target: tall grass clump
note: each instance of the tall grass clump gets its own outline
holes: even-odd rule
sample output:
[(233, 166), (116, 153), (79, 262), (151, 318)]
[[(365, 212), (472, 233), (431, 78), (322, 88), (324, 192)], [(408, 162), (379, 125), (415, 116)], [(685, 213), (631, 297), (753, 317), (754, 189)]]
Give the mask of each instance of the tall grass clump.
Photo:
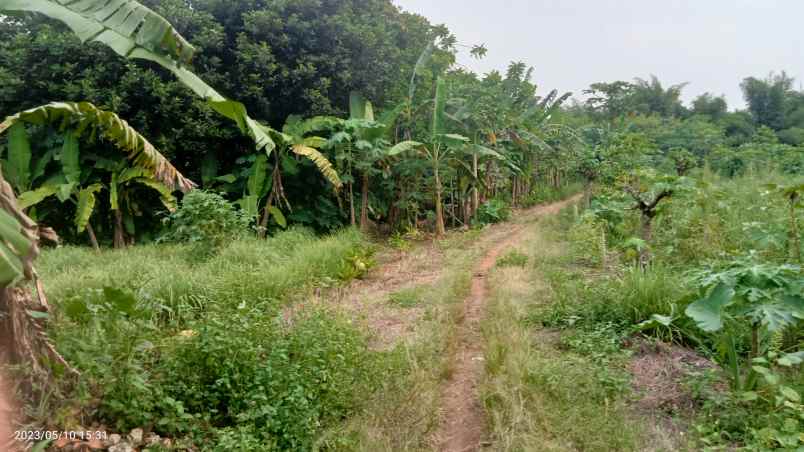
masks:
[[(361, 275), (370, 259), (371, 247), (357, 230), (348, 229), (320, 238), (307, 229), (293, 228), (268, 239), (244, 238), (232, 241), (201, 262), (191, 264), (186, 257), (191, 244), (151, 245), (98, 253), (66, 246), (43, 253), (40, 267), (54, 309), (49, 330), (57, 348), (83, 375), (78, 379), (64, 378), (35, 416), (47, 423), (78, 426), (93, 421), (121, 430), (142, 427), (163, 435), (170, 435), (198, 447), (225, 450), (248, 450), (253, 443), (266, 450), (310, 450), (316, 434), (358, 408), (361, 394), (376, 385), (379, 355), (369, 350), (362, 332), (348, 321), (314, 309), (289, 317), (280, 308), (315, 285), (334, 285), (343, 279)], [(48, 406), (60, 407), (51, 413)]]

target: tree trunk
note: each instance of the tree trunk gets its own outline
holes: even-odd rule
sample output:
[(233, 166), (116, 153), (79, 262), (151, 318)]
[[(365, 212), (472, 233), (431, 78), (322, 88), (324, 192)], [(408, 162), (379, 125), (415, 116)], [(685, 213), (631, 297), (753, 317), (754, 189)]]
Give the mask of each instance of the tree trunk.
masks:
[(478, 158), (477, 154), (473, 154), (472, 170), (473, 172), (474, 182), (472, 190), (472, 203), (471, 208), (470, 217), (472, 217), (478, 209), (480, 204), (480, 194), (477, 186), (478, 182)]
[(796, 192), (789, 197), (790, 205), (790, 229), (789, 233), (790, 237), (789, 242), (789, 246), (793, 258), (800, 264), (802, 263), (802, 259), (800, 238), (800, 234), (796, 209), (796, 203), (798, 202), (799, 196)]
[(115, 221), (113, 243), (114, 249), (121, 249), (126, 247), (125, 235), (123, 223), (123, 217), (122, 212), (119, 208), (114, 210)]
[(363, 173), (362, 178), (361, 201), (360, 230), (367, 233), (368, 227), (368, 209), (369, 185), (370, 181), (367, 173)]
[(355, 210), (354, 206), (353, 183), (351, 182), (348, 183), (349, 190), (349, 194), (350, 216), (350, 222), (351, 226), (356, 226)]
[(100, 249), (99, 244), (95, 233), (93, 228), (90, 223), (87, 223), (87, 227), (86, 228), (90, 241), (91, 244), (93, 248), (96, 252), (101, 250)]
[(651, 258), (649, 248), (652, 238), (652, 222), (653, 216), (651, 213), (643, 211), (641, 217), (641, 234), (644, 244), (642, 248), (639, 252), (639, 262), (640, 266), (643, 270), (647, 268)]
[(441, 200), (441, 182), (440, 180), (438, 160), (436, 158), (434, 161), (435, 195), (435, 211), (436, 217), (435, 232), (437, 237), (441, 237), (445, 235), (445, 230), (442, 205)]

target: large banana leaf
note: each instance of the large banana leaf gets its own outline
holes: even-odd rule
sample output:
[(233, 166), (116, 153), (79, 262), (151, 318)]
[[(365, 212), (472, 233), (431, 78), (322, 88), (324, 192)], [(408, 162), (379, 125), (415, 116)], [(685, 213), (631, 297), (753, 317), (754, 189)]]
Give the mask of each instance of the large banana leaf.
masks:
[(225, 98), (184, 66), (190, 62), (195, 49), (163, 18), (138, 2), (133, 0), (1, 0), (0, 10), (34, 11), (63, 22), (83, 41), (93, 40), (107, 45), (117, 53), (127, 58), (137, 58), (152, 61), (171, 71), (178, 79), (209, 104), (218, 113), (234, 121), (242, 132), (248, 134), (255, 142), (258, 150), (265, 149), (267, 153), (273, 150), (274, 144), (262, 125), (249, 117), (243, 104)]
[(71, 131), (65, 134), (64, 141), (60, 158), (62, 165), (64, 175), (68, 183), (76, 184), (80, 183), (81, 179), (80, 154), (79, 140), (77, 134)]
[(296, 144), (291, 147), (292, 151), (296, 154), (307, 158), (313, 162), (324, 177), (338, 189), (341, 189), (342, 183), (337, 173), (327, 158), (317, 150), (303, 144)]
[(32, 155), (31, 148), (27, 133), (23, 125), (19, 124), (10, 128), (8, 140), (9, 144), (8, 149), (8, 157), (5, 168), (9, 182), (15, 187), (20, 190), (28, 188), (31, 176), (30, 165)]
[(443, 133), (444, 129), (444, 125), (446, 104), (446, 82), (442, 77), (438, 77), (436, 84), (436, 88), (434, 102), (432, 122), (431, 127), (432, 141), (437, 143), (437, 137)]
[(429, 61), (435, 49), (435, 42), (431, 40), (420, 55), (414, 67), (409, 86), (408, 100), (411, 105), (412, 103), (415, 91), (415, 81), (416, 75), (419, 75), (423, 70), (425, 66)]
[(63, 22), (83, 41), (96, 41), (107, 45), (120, 55), (128, 57), (137, 49), (164, 55), (180, 63), (189, 63), (195, 50), (165, 19), (138, 2), (129, 0), (3, 0), (0, 4), (1, 9), (38, 12)]
[[(57, 125), (78, 135), (89, 131), (96, 132), (125, 152), (134, 165), (150, 170), (156, 179), (172, 189), (177, 188), (186, 192), (196, 185), (184, 176), (144, 137), (114, 113), (102, 110), (87, 102), (74, 103), (70, 102), (56, 102), (21, 112), (7, 118), (0, 125), (0, 134), (20, 122), (41, 125), (48, 124)], [(69, 137), (64, 150), (73, 150), (72, 144)]]
[(94, 184), (81, 190), (78, 195), (78, 205), (75, 217), (75, 223), (77, 230), (79, 233), (85, 230), (93, 212), (96, 201), (95, 193), (99, 192), (103, 188), (102, 184)]

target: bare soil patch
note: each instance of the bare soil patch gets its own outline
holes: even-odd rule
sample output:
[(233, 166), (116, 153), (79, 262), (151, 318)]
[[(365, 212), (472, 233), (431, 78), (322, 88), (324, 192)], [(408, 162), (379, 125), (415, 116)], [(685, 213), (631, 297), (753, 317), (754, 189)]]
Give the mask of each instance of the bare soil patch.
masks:
[(458, 320), (451, 375), (443, 389), (442, 398), (442, 407), (444, 414), (441, 425), (435, 436), (435, 441), (439, 450), (449, 452), (462, 452), (479, 450), (483, 444), (486, 423), (485, 416), (478, 394), (478, 385), (482, 376), (484, 360), (484, 351), (480, 323), (484, 316), (488, 292), (487, 274), (495, 264), (498, 256), (507, 249), (519, 243), (524, 226), (522, 223), (544, 215), (555, 213), (576, 198), (544, 206), (539, 206), (522, 212), (519, 219), (520, 224), (504, 224), (486, 236), (495, 243), (474, 269), (470, 294), (464, 302), (463, 314)]

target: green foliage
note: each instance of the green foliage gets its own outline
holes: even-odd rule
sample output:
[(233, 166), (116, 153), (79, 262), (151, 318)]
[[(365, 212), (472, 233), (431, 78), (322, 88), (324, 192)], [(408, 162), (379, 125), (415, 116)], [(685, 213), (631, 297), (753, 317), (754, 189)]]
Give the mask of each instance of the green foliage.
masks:
[(187, 245), (146, 245), (114, 253), (97, 254), (71, 246), (48, 251), (42, 257), (41, 275), (48, 280), (48, 296), (54, 308), (52, 338), (67, 360), (83, 372), (78, 388), (61, 379), (50, 402), (57, 405), (45, 415), (48, 422), (72, 423), (78, 407), (112, 428), (123, 430), (150, 425), (159, 434), (186, 438), (202, 449), (225, 449), (241, 440), (243, 449), (256, 442), (282, 448), (308, 449), (318, 433), (360, 407), (361, 395), (379, 381), (373, 369), (380, 357), (367, 350), (364, 337), (349, 323), (328, 313), (308, 309), (287, 322), (280, 306), (313, 285), (327, 285), (338, 278), (344, 261), (365, 253), (366, 245), (356, 231), (345, 231), (331, 237), (317, 238), (309, 231), (294, 228), (266, 240), (246, 239), (232, 242), (208, 261), (190, 264), (183, 256)]
[(476, 221), (480, 224), (492, 224), (508, 220), (511, 215), (511, 210), (510, 206), (506, 201), (498, 199), (491, 199), (480, 205), (476, 217)]
[(393, 304), (405, 308), (418, 306), (422, 301), (424, 287), (411, 287), (409, 288), (404, 288), (390, 294), (389, 297), (389, 301)]
[(167, 242), (184, 242), (191, 243), (199, 255), (207, 255), (217, 252), (227, 243), (237, 239), (246, 233), (248, 229), (249, 219), (235, 209), (233, 205), (217, 194), (200, 190), (194, 190), (186, 195), (182, 200), (180, 207), (165, 219), (169, 229), (162, 239)]
[(528, 260), (528, 256), (515, 250), (513, 250), (498, 258), (496, 262), (496, 266), (501, 267), (526, 267)]
[(708, 332), (715, 332), (722, 329), (726, 320), (749, 323), (753, 328), (764, 327), (770, 332), (782, 330), (804, 319), (804, 279), (800, 275), (800, 268), (790, 265), (777, 265), (757, 262), (752, 256), (728, 263), (723, 267), (705, 269), (694, 274), (692, 279), (706, 295), (687, 307), (686, 314), (695, 320), (700, 328)]

